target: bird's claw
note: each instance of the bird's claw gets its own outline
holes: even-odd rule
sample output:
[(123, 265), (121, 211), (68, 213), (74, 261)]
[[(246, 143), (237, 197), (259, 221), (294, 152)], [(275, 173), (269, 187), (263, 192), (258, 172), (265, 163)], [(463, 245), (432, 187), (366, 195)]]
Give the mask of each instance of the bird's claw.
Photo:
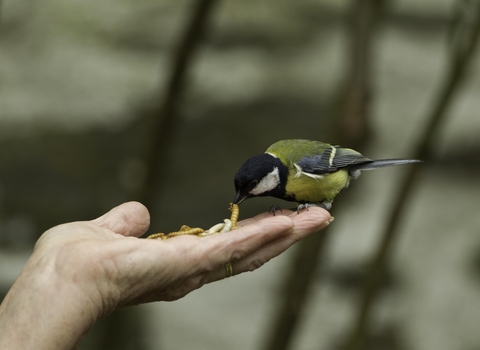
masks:
[(314, 205), (306, 203), (304, 204), (299, 204), (296, 210), (298, 215), (300, 212), (300, 210), (305, 209), (308, 211), (308, 208), (312, 206), (314, 206)]
[(277, 210), (278, 210), (283, 213), (283, 211), (281, 207), (277, 205), (272, 205), (269, 210), (269, 213), (272, 213), (274, 217), (277, 214), (275, 214)]

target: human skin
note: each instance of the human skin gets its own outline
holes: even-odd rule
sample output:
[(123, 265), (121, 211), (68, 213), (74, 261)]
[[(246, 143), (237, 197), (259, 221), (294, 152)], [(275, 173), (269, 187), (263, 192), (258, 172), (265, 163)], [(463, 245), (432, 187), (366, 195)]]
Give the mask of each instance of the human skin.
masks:
[(297, 214), (287, 211), (275, 216), (267, 213), (239, 222), (240, 228), (234, 231), (200, 238), (195, 236), (180, 236), (165, 240), (147, 240), (138, 238), (146, 232), (150, 223), (150, 217), (146, 208), (136, 201), (120, 205), (96, 220), (63, 224), (46, 231), (37, 242), (30, 258), (0, 306), (0, 349), (74, 349), (96, 321), (120, 307), (156, 301), (174, 301), (207, 283), (225, 278), (225, 263), (232, 261), (234, 275), (257, 269), (301, 239), (326, 227), (331, 219), (330, 213), (320, 208), (310, 208)]

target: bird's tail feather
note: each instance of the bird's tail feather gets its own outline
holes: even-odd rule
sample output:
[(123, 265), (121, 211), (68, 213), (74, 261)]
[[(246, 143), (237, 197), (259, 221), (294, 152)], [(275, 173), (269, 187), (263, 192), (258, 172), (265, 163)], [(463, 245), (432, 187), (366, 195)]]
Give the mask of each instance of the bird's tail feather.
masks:
[(353, 170), (361, 170), (359, 171), (375, 169), (385, 167), (400, 165), (412, 163), (417, 163), (422, 162), (421, 160), (407, 159), (384, 159), (382, 160), (375, 160), (372, 162), (364, 163), (360, 164), (357, 166), (355, 166)]

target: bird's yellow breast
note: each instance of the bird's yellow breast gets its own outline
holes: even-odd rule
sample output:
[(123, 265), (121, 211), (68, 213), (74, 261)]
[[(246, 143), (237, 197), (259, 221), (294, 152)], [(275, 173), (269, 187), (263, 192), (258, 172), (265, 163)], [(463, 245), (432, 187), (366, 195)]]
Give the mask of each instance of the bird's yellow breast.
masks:
[(349, 182), (349, 176), (347, 170), (340, 170), (336, 172), (328, 174), (326, 174), (322, 177), (311, 177), (299, 172), (295, 173), (290, 173), (288, 179), (286, 187), (286, 194), (295, 198), (296, 201), (302, 203), (319, 203), (325, 200), (332, 201), (337, 194), (344, 188), (348, 186)]

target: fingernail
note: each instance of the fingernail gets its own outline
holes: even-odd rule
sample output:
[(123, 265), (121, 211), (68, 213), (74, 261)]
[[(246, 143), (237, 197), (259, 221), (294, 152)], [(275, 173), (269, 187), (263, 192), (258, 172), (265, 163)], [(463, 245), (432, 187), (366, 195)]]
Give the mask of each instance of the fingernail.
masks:
[(330, 220), (329, 218), (326, 222), (327, 226), (331, 224), (334, 220), (335, 219), (332, 215), (330, 218)]

